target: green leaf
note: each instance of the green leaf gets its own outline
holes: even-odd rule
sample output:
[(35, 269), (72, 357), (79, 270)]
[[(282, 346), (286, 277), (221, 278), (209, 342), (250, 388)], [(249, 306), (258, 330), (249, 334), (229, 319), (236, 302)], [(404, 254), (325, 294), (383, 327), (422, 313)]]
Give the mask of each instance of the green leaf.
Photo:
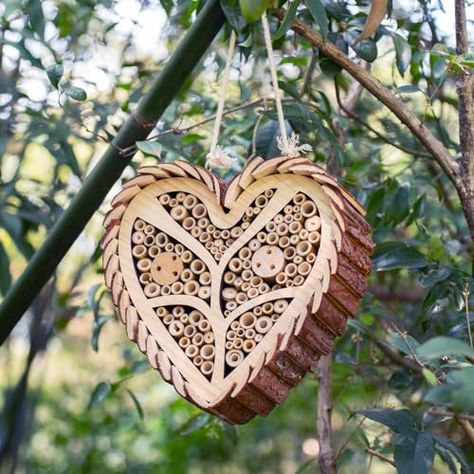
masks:
[(425, 268), (429, 263), (423, 255), (410, 245), (398, 242), (386, 242), (377, 246), (372, 260), (373, 266), (376, 271), (385, 271), (404, 268), (409, 269)]
[(402, 85), (404, 86), (397, 87), (394, 92), (396, 94), (400, 94), (404, 93), (407, 94), (419, 92), (425, 94), (425, 93), (422, 89), (417, 86), (411, 85)]
[(99, 316), (96, 318), (94, 318), (94, 321), (92, 327), (91, 345), (94, 351), (98, 353), (99, 347), (99, 337), (102, 329), (105, 324), (110, 318), (106, 316)]
[(64, 92), (70, 97), (75, 100), (80, 101), (84, 101), (87, 99), (87, 95), (85, 90), (81, 88), (74, 86), (69, 86), (64, 89)]
[(411, 413), (407, 410), (397, 410), (385, 408), (376, 408), (374, 409), (368, 409), (358, 410), (356, 413), (386, 426), (395, 433), (410, 433), (417, 430), (415, 419)]
[(135, 395), (130, 389), (126, 389), (126, 391), (130, 396), (139, 416), (139, 417), (142, 421), (144, 418), (144, 412), (142, 407), (139, 401)]
[(221, 7), (227, 20), (233, 29), (237, 32), (241, 32), (247, 27), (247, 23), (243, 17), (238, 2), (231, 0), (221, 0)]
[(47, 75), (49, 80), (53, 86), (57, 89), (64, 72), (63, 66), (60, 64), (53, 64), (49, 66), (48, 66), (46, 70)]
[(309, 10), (313, 18), (317, 24), (322, 37), (324, 42), (326, 41), (328, 33), (328, 20), (325, 8), (321, 0), (307, 0), (306, 2)]
[(141, 151), (147, 155), (149, 155), (154, 156), (159, 158), (161, 157), (162, 149), (162, 145), (159, 143), (155, 141), (137, 141), (136, 144), (137, 148)]
[(0, 241), (0, 291), (4, 296), (10, 288), (12, 279), (11, 280), (10, 265), (9, 258), (2, 243)]
[(184, 426), (178, 432), (183, 436), (190, 434), (198, 430), (206, 425), (211, 419), (210, 415), (206, 413), (202, 413), (195, 416), (188, 420)]
[(422, 369), (422, 373), (425, 379), (428, 383), (428, 384), (432, 386), (436, 386), (438, 383), (438, 381), (436, 375), (429, 369), (425, 367)]
[(405, 354), (412, 355), (415, 350), (420, 346), (419, 342), (411, 336), (407, 334), (403, 334), (403, 335), (398, 332), (390, 331), (388, 337), (387, 342)]
[(440, 359), (445, 356), (460, 357), (467, 357), (474, 358), (474, 350), (465, 343), (457, 339), (443, 336), (439, 336), (434, 338), (433, 338), (419, 346), (416, 350), (417, 355), (428, 360)]
[(471, 471), (468, 461), (465, 456), (462, 450), (454, 443), (448, 438), (444, 436), (436, 434), (433, 434), (433, 439), (434, 437), (436, 447), (441, 447), (450, 452), (454, 456), (461, 466), (461, 474), (469, 474)]
[(244, 18), (248, 23), (252, 23), (259, 20), (264, 12), (268, 9), (271, 0), (239, 0), (240, 9)]
[(277, 138), (280, 134), (280, 131), (278, 123), (276, 120), (271, 120), (258, 128), (257, 132), (256, 147), (256, 151), (257, 155), (263, 158), (270, 158), (276, 156), (280, 153), (277, 144)]
[(360, 58), (368, 62), (373, 62), (377, 57), (378, 53), (377, 46), (374, 40), (370, 39), (366, 39), (358, 43), (350, 45), (352, 48)]
[(396, 55), (396, 60), (397, 68), (401, 76), (403, 77), (410, 64), (412, 55), (411, 48), (408, 42), (404, 38), (397, 34), (393, 34), (392, 39), (394, 44)]
[(102, 403), (106, 397), (110, 394), (112, 390), (112, 384), (108, 381), (102, 381), (95, 387), (91, 395), (89, 404), (89, 408), (92, 408)]
[(283, 37), (290, 28), (294, 21), (296, 16), (297, 10), (301, 0), (294, 0), (288, 4), (289, 6), (285, 16), (278, 29), (274, 35), (273, 34), (272, 40), (275, 41)]
[(431, 433), (427, 432), (414, 432), (397, 434), (395, 438), (394, 459), (398, 472), (405, 474), (429, 474), (434, 460), (435, 446), (434, 439)]

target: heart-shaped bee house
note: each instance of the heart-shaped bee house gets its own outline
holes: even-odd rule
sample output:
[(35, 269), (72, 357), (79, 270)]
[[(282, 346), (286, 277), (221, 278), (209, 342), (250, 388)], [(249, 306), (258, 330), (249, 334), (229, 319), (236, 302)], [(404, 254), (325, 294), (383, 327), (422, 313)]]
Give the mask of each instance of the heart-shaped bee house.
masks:
[(106, 232), (102, 242), (105, 280), (129, 336), (147, 356), (151, 364), (184, 397), (199, 407), (232, 423), (245, 423), (257, 414), (267, 415), (314, 366), (320, 356), (331, 351), (334, 338), (343, 332), (348, 316), (355, 314), (359, 300), (365, 290), (373, 244), (369, 236), (370, 228), (363, 217), (364, 211), (354, 198), (323, 170), (305, 158), (279, 157), (264, 161), (257, 157), (228, 184), (204, 169), (182, 161), (141, 168), (138, 175), (126, 183), (114, 200), (105, 220)]

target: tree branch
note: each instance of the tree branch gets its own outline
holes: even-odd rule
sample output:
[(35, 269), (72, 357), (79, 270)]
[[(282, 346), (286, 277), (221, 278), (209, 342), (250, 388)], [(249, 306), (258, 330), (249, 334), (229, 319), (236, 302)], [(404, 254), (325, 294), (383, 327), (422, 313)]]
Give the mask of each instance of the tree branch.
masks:
[(49, 280), (57, 266), (102, 202), (108, 192), (131, 160), (131, 156), (124, 156), (120, 151), (134, 145), (136, 141), (145, 139), (202, 57), (222, 26), (225, 18), (217, 0), (208, 0), (192, 26), (186, 34), (167, 63), (139, 103), (136, 111), (124, 124), (117, 135), (68, 207), (57, 221), (47, 238), (31, 259), (28, 266), (7, 294), (0, 308), (0, 344), (3, 343), (41, 289)]
[[(360, 83), (389, 109), (394, 113), (401, 122), (409, 128), (431, 154), (447, 175), (454, 184), (458, 184), (458, 166), (446, 148), (431, 132), (417, 116), (405, 105), (401, 99), (397, 97), (361, 66), (353, 61), (333, 44), (329, 41), (324, 42), (321, 36), (312, 30), (299, 20), (295, 20), (291, 28), (316, 47), (326, 56), (338, 64)], [(286, 13), (282, 8), (273, 13), (280, 21), (284, 19)]]
[(370, 448), (366, 448), (365, 451), (366, 453), (376, 457), (390, 464), (395, 467), (396, 465), (394, 461), (382, 454), (375, 450)]
[(334, 449), (332, 441), (331, 416), (332, 410), (331, 387), (331, 363), (332, 353), (320, 358), (317, 368), (318, 387), (317, 410), (317, 431), (320, 448), (319, 459), (319, 466), (322, 474), (337, 474)]

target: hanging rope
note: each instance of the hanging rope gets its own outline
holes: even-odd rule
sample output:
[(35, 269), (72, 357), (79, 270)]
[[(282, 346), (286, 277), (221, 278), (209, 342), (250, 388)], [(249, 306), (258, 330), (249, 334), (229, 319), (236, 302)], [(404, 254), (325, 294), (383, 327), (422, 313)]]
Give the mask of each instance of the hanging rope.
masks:
[(313, 150), (310, 144), (305, 144), (299, 145), (299, 136), (293, 132), (288, 140), (280, 92), (280, 89), (278, 85), (278, 81), (276, 65), (274, 59), (270, 30), (266, 14), (264, 11), (261, 18), (270, 70), (278, 121), (281, 135), (277, 139), (278, 147), (282, 154), (292, 158)]
[(219, 92), (217, 109), (211, 141), (210, 150), (206, 157), (206, 167), (216, 169), (214, 168), (231, 169), (235, 161), (229, 154), (228, 150), (221, 147), (217, 144), (224, 110), (224, 105), (228, 87), (231, 67), (235, 49), (236, 37), (234, 30), (232, 30), (231, 33), (224, 72)]

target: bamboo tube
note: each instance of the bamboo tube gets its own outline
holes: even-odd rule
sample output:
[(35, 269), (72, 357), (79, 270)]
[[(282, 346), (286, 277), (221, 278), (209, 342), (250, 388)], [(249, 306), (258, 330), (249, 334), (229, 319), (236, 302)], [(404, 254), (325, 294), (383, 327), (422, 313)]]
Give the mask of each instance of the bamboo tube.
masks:
[(145, 236), (144, 232), (140, 231), (136, 231), (132, 233), (131, 239), (132, 243), (136, 245), (141, 244), (143, 243)]
[(263, 284), (259, 285), (258, 290), (259, 294), (264, 294), (269, 292), (270, 290), (270, 286), (266, 283), (261, 283)]
[(178, 342), (178, 345), (182, 348), (184, 349), (188, 347), (191, 343), (190, 339), (187, 337), (181, 337)]
[(211, 287), (209, 286), (201, 286), (198, 291), (198, 297), (201, 299), (206, 300), (210, 298), (211, 294)]
[(315, 262), (316, 260), (316, 254), (312, 252), (306, 256), (306, 261), (311, 264)]
[(214, 346), (210, 344), (206, 344), (200, 349), (200, 353), (201, 357), (205, 360), (211, 360), (214, 358), (215, 352)]
[(226, 353), (226, 361), (227, 365), (231, 367), (235, 367), (237, 366), (243, 361), (244, 357), (242, 351), (234, 350), (232, 350)]
[(285, 267), (284, 271), (286, 275), (290, 278), (294, 277), (297, 273), (297, 266), (293, 263), (288, 263)]
[(217, 253), (214, 257), (216, 261), (220, 261), (220, 260), (222, 257), (222, 253), (218, 252), (220, 253)]
[(203, 335), (204, 339), (204, 342), (209, 344), (214, 342), (214, 335), (212, 331), (209, 331)]
[(281, 237), (282, 236), (287, 236), (288, 234), (288, 226), (286, 223), (282, 222), (283, 223), (278, 224), (276, 229), (276, 233)]
[(258, 343), (263, 339), (263, 335), (261, 334), (256, 334), (256, 335), (254, 339), (255, 342)]
[(198, 294), (199, 289), (199, 285), (196, 281), (192, 280), (185, 282), (184, 285), (183, 290), (184, 294), (190, 296), (194, 296)]
[(301, 212), (297, 212), (299, 213), (294, 213), (293, 216), (293, 220), (297, 222), (302, 222), (304, 219), (302, 215), (301, 216)]
[(149, 247), (148, 252), (149, 257), (154, 258), (158, 256), (161, 252), (161, 249), (156, 245), (151, 245), (153, 246)]
[(239, 329), (240, 325), (238, 321), (237, 320), (233, 321), (230, 325), (230, 329), (234, 331), (237, 331)]
[(302, 228), (302, 226), (300, 222), (296, 222), (294, 221), (290, 223), (288, 228), (290, 233), (293, 234), (298, 234)]
[(273, 196), (274, 192), (272, 189), (269, 189), (264, 192), (264, 195), (269, 199)]
[(293, 264), (294, 262), (297, 266), (298, 265), (304, 261), (304, 257), (303, 257), (300, 255), (296, 255), (293, 260)]
[(178, 256), (181, 256), (184, 251), (185, 250), (183, 245), (179, 243), (178, 242), (175, 246), (174, 251)]
[(294, 279), (294, 286), (299, 286), (303, 284), (305, 280), (305, 278), (301, 275), (296, 275)]
[(309, 234), (307, 230), (302, 228), (298, 235), (301, 240), (307, 240)]
[[(204, 343), (204, 338), (203, 334), (199, 333), (200, 332), (196, 333), (196, 327), (191, 325), (185, 328), (185, 335), (187, 335), (187, 331), (190, 335), (187, 337), (192, 337), (192, 344), (198, 347), (201, 347)], [(192, 330), (194, 330), (195, 331), (191, 334)]]
[(258, 316), (262, 315), (262, 310), (261, 306), (257, 306), (253, 308), (253, 314), (258, 317)]
[(254, 275), (252, 271), (248, 269), (243, 271), (242, 272), (241, 276), (244, 281), (250, 281), (251, 279)]
[(256, 347), (256, 343), (255, 340), (249, 339), (248, 339), (244, 341), (242, 348), (244, 352), (249, 353)]
[(237, 289), (241, 288), (241, 287), (243, 283), (243, 279), (239, 276), (237, 277), (236, 277), (233, 283), (234, 283), (234, 285)]
[(299, 213), (300, 211), (300, 206), (298, 205), (294, 205), (293, 208), (293, 213)]
[(157, 231), (157, 229), (152, 225), (151, 224), (147, 224), (144, 229), (143, 231), (145, 234), (146, 235), (155, 235)]
[(134, 229), (138, 231), (143, 231), (146, 225), (146, 223), (141, 219), (137, 219), (134, 223)]
[(251, 260), (244, 260), (242, 263), (242, 267), (244, 271), (246, 270), (250, 270), (252, 267)]
[(234, 257), (229, 262), (228, 266), (231, 271), (235, 273), (239, 273), (242, 269), (242, 260), (238, 258)]
[(143, 285), (147, 285), (145, 284), (150, 283), (151, 279), (151, 273), (142, 273), (139, 278), (140, 282)]
[(261, 231), (257, 233), (257, 240), (261, 243), (265, 243), (266, 241), (267, 236), (266, 232), (262, 231)]
[(207, 319), (203, 319), (199, 322), (198, 326), (199, 330), (203, 333), (205, 333), (211, 331), (211, 327), (210, 324)]
[(307, 200), (307, 201), (300, 205), (300, 211), (302, 216), (306, 218), (313, 217), (316, 213), (316, 208), (315, 204), (311, 201)]
[(184, 313), (185, 315), (185, 310), (183, 306), (174, 306), (172, 310), (172, 313), (174, 317), (181, 317)]
[(159, 318), (162, 318), (168, 314), (169, 314), (165, 307), (159, 307), (156, 309), (156, 313)]
[(168, 326), (174, 321), (174, 317), (170, 314), (166, 314), (163, 319), (163, 323)]
[(239, 238), (242, 234), (243, 232), (241, 228), (239, 227), (235, 227), (230, 230), (231, 237), (235, 239)]
[(189, 232), (196, 224), (196, 220), (192, 217), (189, 216), (185, 218), (182, 223), (182, 227)]
[(284, 273), (286, 272), (282, 272), (278, 273), (275, 279), (275, 280), (278, 285), (285, 286), (288, 280), (288, 276)]
[(204, 361), (200, 368), (200, 369), (203, 374), (204, 375), (208, 376), (211, 375), (214, 369), (214, 363), (211, 361)]
[(278, 245), (281, 249), (285, 249), (285, 248), (289, 247), (290, 243), (289, 237), (287, 236), (282, 236), (284, 237), (280, 237), (278, 244)]
[(306, 220), (305, 223), (305, 229), (309, 232), (318, 231), (321, 227), (321, 219), (319, 216), (315, 215)]
[(177, 281), (171, 284), (171, 293), (176, 295), (184, 293), (183, 292), (184, 286), (182, 282), (178, 281)]
[(244, 335), (246, 339), (253, 339), (255, 336), (255, 330), (252, 328), (250, 328), (245, 330)]
[(229, 316), (231, 313), (231, 311), (227, 309), (225, 309), (223, 313), (225, 318)]
[(200, 312), (196, 310), (192, 310), (189, 316), (189, 320), (192, 325), (198, 326), (201, 320), (202, 320), (202, 316)]
[(141, 272), (149, 272), (151, 267), (151, 259), (147, 258), (143, 258), (137, 262), (136, 265), (137, 269)]
[(225, 253), (226, 249), (227, 251), (227, 246), (224, 244), (223, 244), (219, 246), (219, 251), (221, 254)]
[(198, 355), (193, 358), (193, 362), (196, 367), (201, 367), (204, 361), (200, 355)]
[(184, 324), (179, 321), (175, 320), (170, 324), (169, 329), (169, 333), (174, 337), (179, 337), (183, 335), (184, 329)]
[(174, 207), (178, 205), (178, 202), (176, 198), (170, 198), (169, 203), (169, 207), (173, 208)]
[(218, 229), (217, 229), (213, 231), (212, 235), (215, 240), (220, 239), (221, 235), (221, 231)]
[(225, 346), (226, 350), (232, 350), (233, 348), (233, 342), (228, 340), (227, 342), (226, 340)]
[(189, 269), (185, 269), (181, 272), (180, 277), (181, 281), (184, 283), (188, 282), (193, 280), (195, 276), (193, 272)]
[(308, 234), (308, 240), (311, 244), (315, 245), (319, 243), (321, 238), (320, 233), (316, 231), (313, 231)]
[(259, 292), (257, 288), (252, 287), (247, 291), (247, 295), (249, 299), (251, 299), (256, 298), (259, 294)]
[(173, 252), (174, 250), (174, 244), (170, 242), (168, 242), (165, 246), (164, 248), (166, 252)]
[(221, 232), (221, 238), (225, 241), (231, 237), (230, 231), (227, 229), (223, 229)]
[(271, 221), (267, 223), (265, 227), (266, 232), (270, 233), (271, 232), (275, 232), (276, 228), (276, 226), (275, 222)]
[(197, 198), (194, 196), (190, 194), (187, 194), (183, 202), (184, 207), (188, 210), (192, 210), (195, 206), (197, 203)]
[(146, 297), (151, 298), (156, 297), (160, 295), (160, 286), (153, 282), (147, 283), (143, 290)]
[(240, 324), (243, 329), (248, 329), (253, 328), (257, 320), (256, 316), (251, 312), (247, 312), (240, 316), (239, 320)]
[(246, 293), (243, 292), (239, 292), (236, 296), (236, 300), (237, 304), (242, 304), (249, 300), (247, 296)]
[(303, 257), (307, 255), (311, 252), (312, 248), (311, 244), (307, 241), (302, 241), (297, 245), (296, 250), (297, 254), (303, 256)]
[(161, 295), (163, 296), (167, 296), (171, 294), (171, 287), (168, 285), (163, 285), (161, 288)]
[(292, 287), (294, 286), (294, 282), (293, 279), (288, 279), (288, 282), (287, 280), (286, 286), (287, 288)]
[(241, 226), (242, 230), (246, 230), (249, 226), (251, 224), (247, 221), (245, 221), (241, 223)]
[(293, 211), (293, 209), (292, 205), (286, 205), (283, 210), (284, 214), (291, 214)]
[(192, 261), (193, 260), (193, 256), (191, 251), (187, 250), (184, 250), (181, 255), (181, 259), (183, 263), (188, 263)]
[(193, 227), (190, 232), (193, 237), (195, 238), (199, 238), (199, 237), (202, 233), (202, 229), (196, 226), (197, 227)]
[(201, 243), (205, 243), (211, 241), (211, 237), (210, 234), (204, 231), (200, 234), (199, 239), (199, 240)]
[(255, 276), (253, 277), (252, 277), (250, 281), (250, 285), (253, 287), (257, 287), (263, 283), (263, 279), (261, 277)]
[(193, 217), (197, 219), (203, 218), (207, 213), (207, 209), (206, 208), (202, 203), (198, 203), (193, 207), (192, 212)]
[(275, 245), (278, 243), (279, 237), (277, 233), (275, 232), (270, 232), (268, 235), (267, 233), (266, 242), (269, 245)]
[(285, 223), (288, 225), (294, 221), (294, 218), (292, 214), (285, 214), (283, 221)]
[(141, 244), (133, 247), (132, 252), (132, 254), (135, 258), (140, 259), (145, 258), (147, 254), (147, 248), (142, 244)]
[(279, 319), (280, 315), (276, 313), (275, 312), (272, 316), (271, 314), (271, 319), (273, 323), (274, 323)]
[(205, 243), (205, 248), (211, 252), (211, 254), (215, 255), (218, 251), (216, 247), (215, 249), (214, 243), (211, 241), (209, 241)]
[(206, 286), (210, 286), (211, 282), (211, 276), (210, 272), (206, 271), (199, 275), (199, 283), (202, 285)]
[(181, 315), (179, 319), (183, 324), (187, 325), (189, 321), (189, 315), (185, 313)]
[(237, 294), (237, 290), (235, 288), (229, 287), (227, 287), (222, 290), (222, 298), (226, 301), (234, 300)]
[(241, 286), (241, 291), (246, 292), (250, 289), (251, 286), (249, 281), (244, 281)]
[(273, 284), (271, 288), (272, 291), (275, 291), (280, 289), (283, 287), (279, 284)]
[(225, 272), (223, 278), (224, 283), (230, 285), (235, 282), (236, 278), (236, 277), (235, 273), (231, 272)]
[(281, 314), (286, 310), (288, 306), (288, 302), (287, 301), (283, 299), (279, 299), (274, 302), (274, 309), (275, 313), (280, 314)]
[(261, 246), (261, 242), (257, 239), (255, 238), (251, 240), (250, 240), (247, 245), (248, 245), (249, 249), (254, 252), (258, 250)]
[(258, 318), (256, 322), (255, 327), (256, 332), (260, 333), (261, 334), (266, 334), (272, 327), (272, 323), (271, 318), (270, 318), (266, 316), (261, 316), (263, 317)]
[(301, 241), (299, 235), (295, 234), (290, 236), (290, 245), (294, 246), (294, 247)]
[(257, 207), (253, 207), (255, 208), (252, 208), (253, 212), (253, 215), (256, 216), (261, 212), (261, 209)]
[(274, 307), (273, 303), (269, 302), (267, 302), (262, 305), (262, 311), (264, 315), (269, 315), (273, 313), (274, 311)]
[(205, 265), (204, 264), (201, 260), (195, 259), (197, 260), (193, 260), (190, 265), (190, 270), (195, 274), (199, 274), (203, 273), (206, 269)]
[(283, 222), (283, 215), (281, 214), (279, 214), (275, 216), (273, 220), (277, 226)]
[(257, 197), (255, 201), (255, 205), (259, 208), (264, 208), (268, 203), (268, 198), (264, 195), (262, 194)]
[(233, 349), (239, 350), (242, 349), (243, 344), (243, 340), (240, 336), (233, 341)]
[(170, 196), (167, 194), (161, 194), (158, 199), (160, 203), (160, 204), (164, 205), (168, 205), (170, 200)]
[(304, 277), (308, 275), (311, 271), (311, 267), (312, 268), (310, 264), (306, 262), (303, 262), (298, 265), (298, 274), (302, 275)]
[(236, 332), (231, 330), (229, 331), (227, 331), (226, 338), (227, 340), (232, 341), (234, 340), (236, 336)]
[(193, 358), (199, 354), (199, 349), (195, 346), (192, 344), (190, 344), (190, 345), (186, 347), (185, 352), (186, 356), (190, 358)]
[(237, 308), (237, 303), (234, 301), (228, 301), (226, 304), (226, 309), (230, 311), (231, 312)]
[(300, 206), (306, 201), (307, 197), (302, 193), (298, 193), (293, 199), (294, 204), (296, 205), (300, 205)]
[(176, 198), (178, 202), (179, 203), (183, 203), (186, 197), (186, 194), (183, 192), (179, 192), (176, 194)]
[(283, 252), (284, 258), (289, 261), (291, 261), (295, 256), (296, 255), (296, 251), (294, 247), (287, 247)]

